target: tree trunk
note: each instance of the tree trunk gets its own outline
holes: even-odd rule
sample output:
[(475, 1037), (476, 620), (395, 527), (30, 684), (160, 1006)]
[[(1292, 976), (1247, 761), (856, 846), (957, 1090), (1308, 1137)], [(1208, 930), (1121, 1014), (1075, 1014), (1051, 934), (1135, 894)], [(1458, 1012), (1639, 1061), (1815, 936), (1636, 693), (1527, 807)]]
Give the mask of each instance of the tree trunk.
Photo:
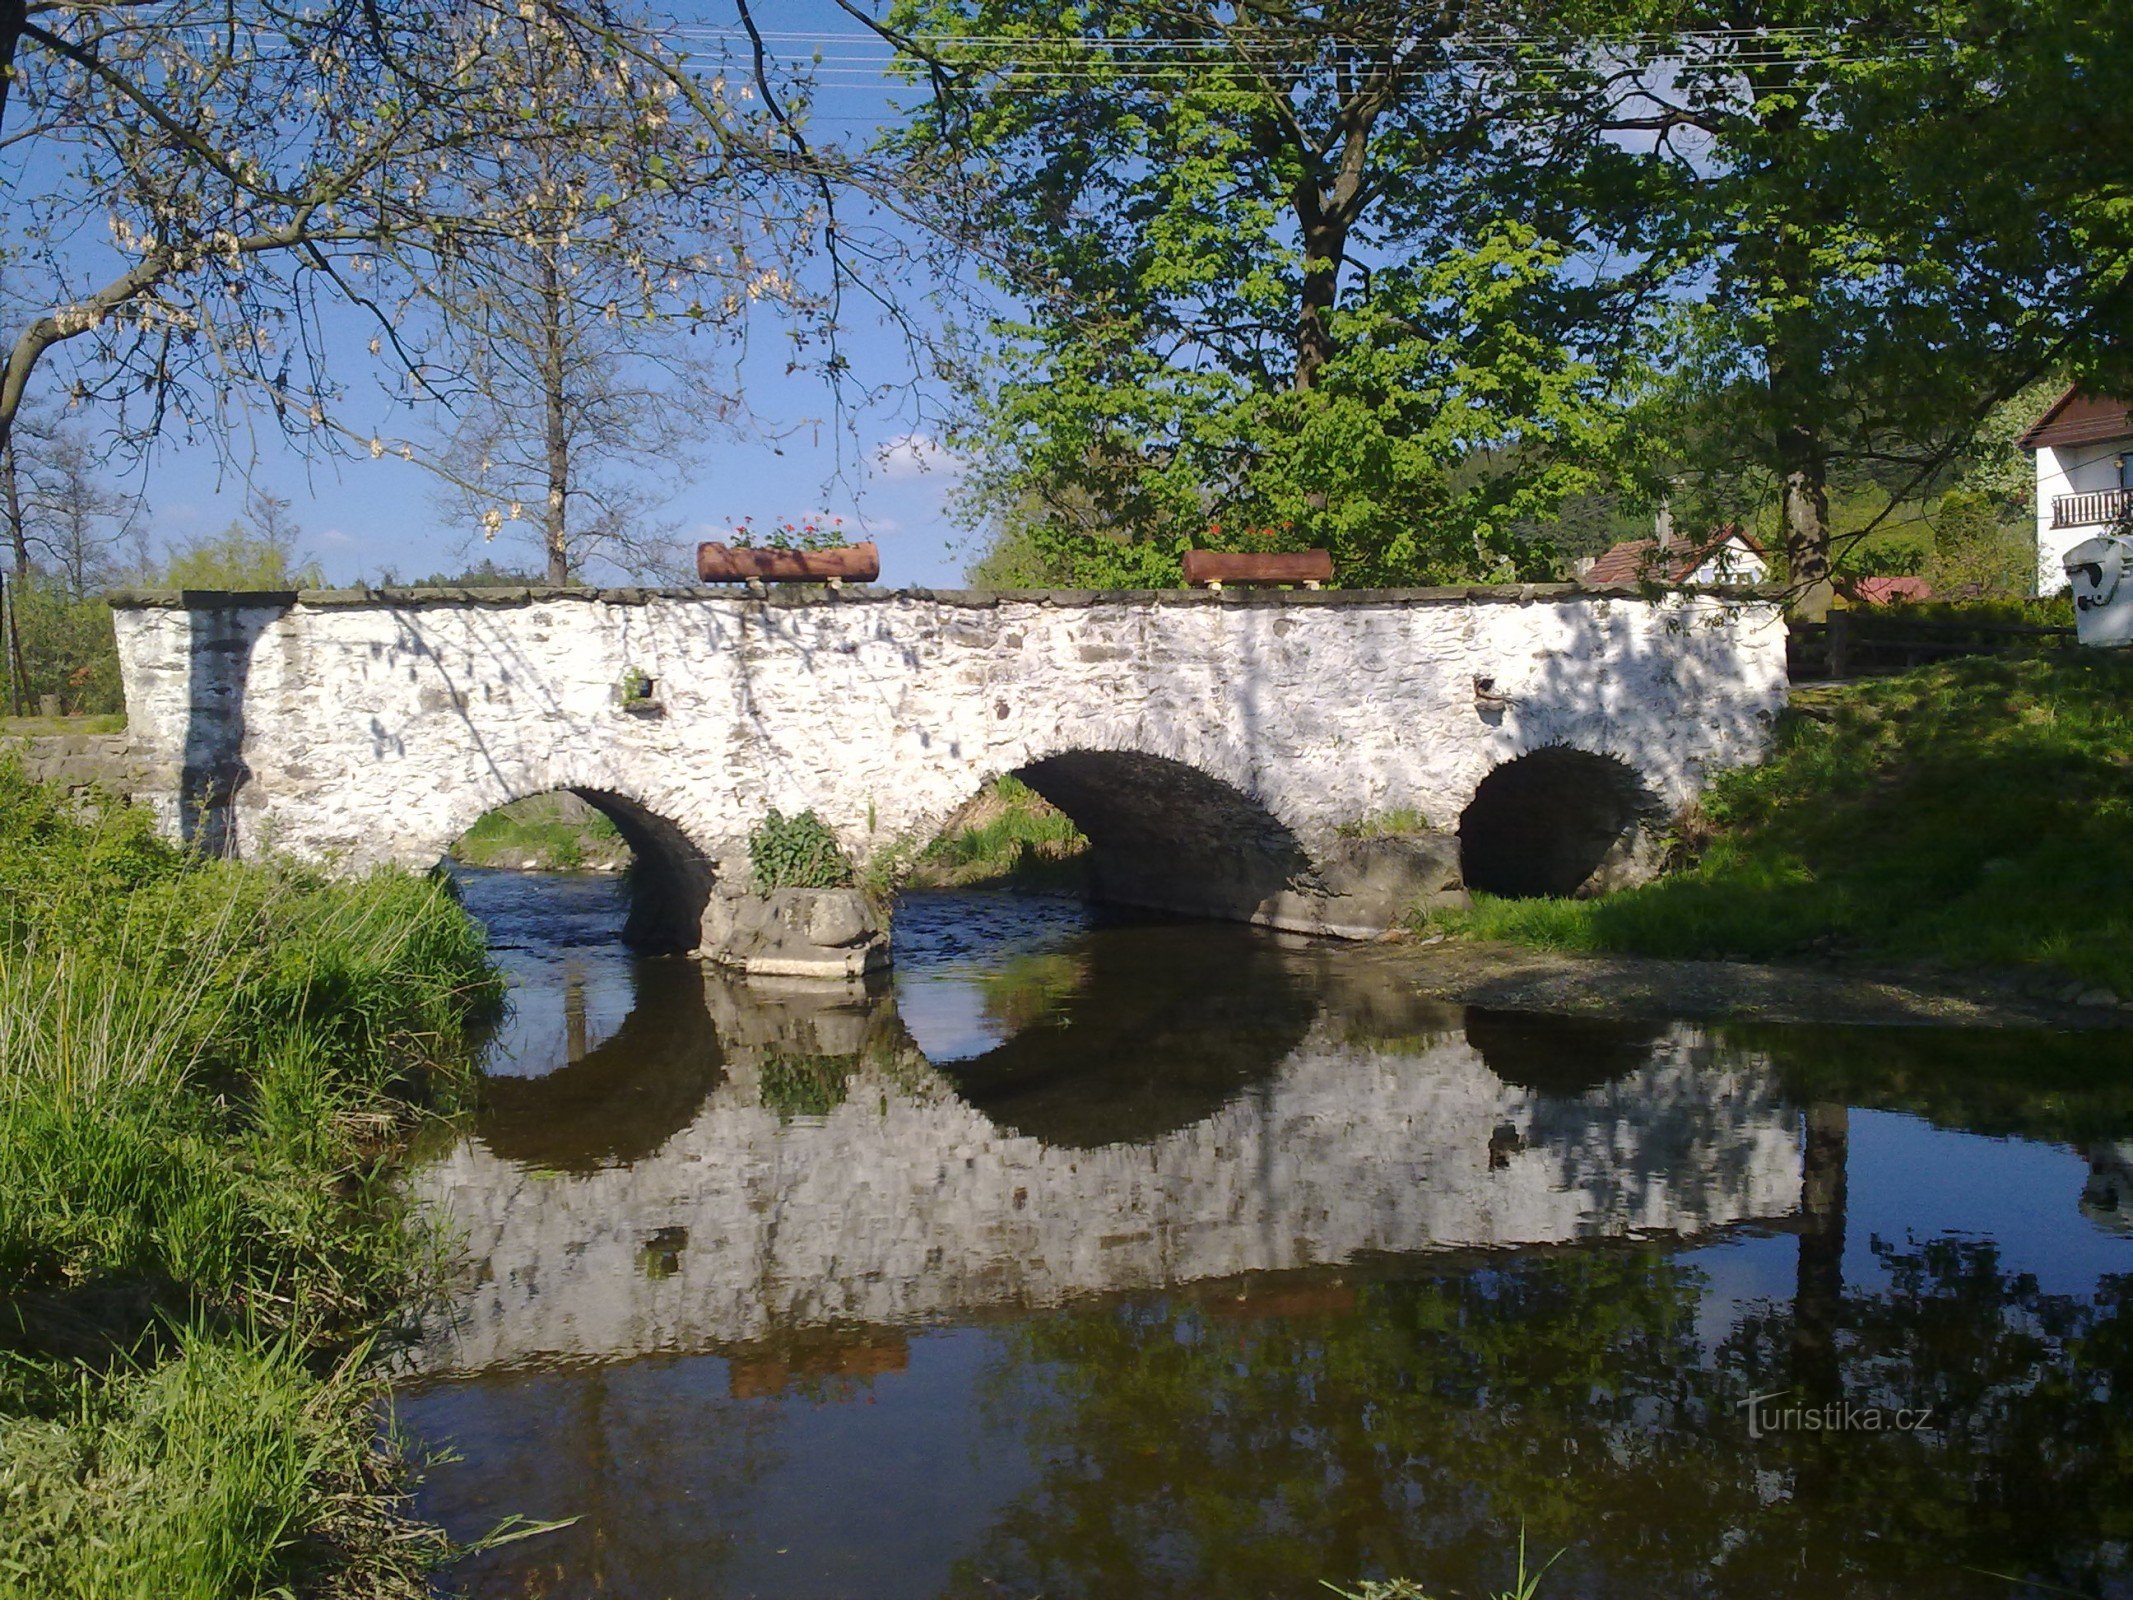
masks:
[(20, 495), (16, 458), (12, 440), (0, 441), (0, 511), (4, 511), (14, 572), (19, 576), (27, 573), (30, 565), (25, 518)]
[(1826, 460), (1819, 432), (1810, 422), (1780, 416), (1775, 444), (1780, 475), (1782, 528), (1795, 612), (1807, 621), (1825, 620), (1835, 593), (1832, 584)]
[(19, 43), (28, 18), (28, 0), (0, 0), (0, 130), (4, 130), (6, 111), (15, 74)]
[(1341, 269), (1344, 261), (1347, 228), (1328, 225), (1313, 230), (1307, 235), (1297, 340), (1297, 355), (1293, 386), (1299, 393), (1315, 387), (1319, 373), (1334, 353), (1330, 319), (1336, 303)]
[(1770, 171), (1764, 178), (1789, 194), (1785, 209), (1766, 216), (1762, 236), (1747, 244), (1741, 255), (1759, 281), (1753, 287), (1766, 304), (1777, 307), (1763, 339), (1773, 452), (1780, 486), (1780, 520), (1795, 614), (1811, 622), (1826, 618), (1832, 597), (1825, 421), (1831, 405), (1824, 369), (1825, 341), (1814, 311), (1820, 283), (1809, 240), (1824, 236), (1841, 219), (1821, 215), (1801, 109), (1810, 102), (1795, 63), (1770, 60), (1748, 67), (1745, 73), (1761, 111)]
[(12, 713), (19, 716), (27, 713), (29, 688), (18, 623), (20, 597), (29, 574), (28, 546), (13, 445), (11, 440), (0, 442), (0, 506), (7, 522), (12, 560), (9, 585), (1, 601), (7, 634), (0, 642), (0, 649), (5, 651)]
[(1847, 1201), (1848, 1107), (1841, 1102), (1814, 1102), (1806, 1110), (1801, 1210), (1791, 1351), (1793, 1383), (1808, 1405), (1823, 1405), (1841, 1398), (1841, 1363), (1836, 1339), (1842, 1318)]
[(553, 250), (545, 248), (540, 253), (539, 282), (543, 339), (541, 367), (545, 413), (545, 446), (547, 497), (543, 524), (547, 582), (560, 585), (571, 581), (567, 531), (570, 461), (566, 382), (568, 361), (564, 326), (565, 296)]
[(1305, 247), (1297, 332), (1297, 356), (1293, 387), (1298, 392), (1311, 390), (1334, 351), (1330, 321), (1337, 299), (1348, 237), (1367, 207), (1370, 143), (1374, 123), (1389, 102), (1395, 79), (1389, 62), (1374, 73), (1364, 61), (1350, 57), (1337, 62), (1335, 76), (1337, 106), (1330, 148), (1331, 165), (1307, 142), (1291, 142), (1302, 169), (1291, 188), (1290, 202)]

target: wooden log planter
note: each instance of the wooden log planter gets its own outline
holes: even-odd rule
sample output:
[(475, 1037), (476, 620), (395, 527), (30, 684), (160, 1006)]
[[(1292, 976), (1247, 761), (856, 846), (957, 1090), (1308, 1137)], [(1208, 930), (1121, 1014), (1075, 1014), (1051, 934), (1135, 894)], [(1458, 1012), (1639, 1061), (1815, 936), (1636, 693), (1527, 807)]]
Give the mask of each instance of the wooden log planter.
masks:
[(880, 563), (876, 543), (869, 541), (817, 550), (736, 547), (710, 541), (698, 545), (697, 570), (701, 583), (759, 582), (824, 582), (834, 586), (846, 581), (869, 582), (879, 577)]
[(1250, 585), (1298, 584), (1312, 590), (1331, 580), (1333, 568), (1330, 552), (1323, 549), (1270, 553), (1208, 551), (1193, 549), (1183, 553), (1183, 575), (1188, 585), (1219, 591), (1225, 584)]

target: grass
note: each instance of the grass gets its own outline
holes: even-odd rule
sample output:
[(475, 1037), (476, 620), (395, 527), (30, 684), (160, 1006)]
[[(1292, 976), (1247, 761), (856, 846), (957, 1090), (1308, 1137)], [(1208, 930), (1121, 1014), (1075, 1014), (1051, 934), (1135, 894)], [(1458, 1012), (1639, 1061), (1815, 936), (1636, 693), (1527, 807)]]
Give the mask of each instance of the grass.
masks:
[(0, 716), (0, 737), (29, 737), (68, 734), (110, 734), (126, 731), (127, 719), (123, 713), (111, 713), (54, 717), (30, 716)]
[(377, 1441), (368, 1350), (402, 1316), (435, 1247), (407, 1225), (386, 1181), (401, 1139), (422, 1106), (454, 1092), (459, 1033), (471, 1014), (499, 999), (481, 935), (442, 882), (391, 872), (344, 884), (283, 868), (196, 860), (155, 838), (143, 814), (116, 806), (79, 818), (65, 800), (0, 764), (0, 1432), (0, 1596), (166, 1596), (303, 1593), (419, 1594), (443, 1540), (406, 1522), (395, 1496), (395, 1465)]
[(969, 887), (1010, 882), (1056, 884), (1077, 883), (1087, 842), (1070, 819), (1019, 780), (1005, 775), (988, 787), (920, 854), (905, 876), (905, 886), (921, 888)]
[(1335, 833), (1344, 838), (1406, 837), (1431, 832), (1430, 822), (1420, 810), (1410, 807), (1400, 807), (1340, 824)]
[[(1329, 1581), (1321, 1580), (1322, 1586), (1345, 1600), (1430, 1600), (1430, 1596), (1419, 1586), (1407, 1579), (1365, 1581), (1354, 1591), (1343, 1589)], [(1518, 1543), (1516, 1572), (1509, 1588), (1489, 1596), (1487, 1600), (1535, 1600), (1542, 1579), (1564, 1552), (1560, 1550), (1537, 1568), (1529, 1572), (1525, 1534), (1522, 1528)]]
[(1688, 865), (1646, 886), (1587, 901), (1489, 899), (1429, 918), (1431, 928), (1552, 948), (1678, 957), (1783, 958), (1818, 952), (1870, 958), (1928, 959), (1966, 968), (2033, 968), (2133, 995), (2133, 653), (2079, 651), (2032, 657), (1962, 659), (1889, 678), (1798, 692), (1767, 763), (1720, 776), (1680, 835)]
[(486, 813), (452, 846), (452, 857), (470, 866), (541, 871), (569, 871), (626, 866), (631, 852), (612, 820), (571, 794), (554, 793), (532, 796)]

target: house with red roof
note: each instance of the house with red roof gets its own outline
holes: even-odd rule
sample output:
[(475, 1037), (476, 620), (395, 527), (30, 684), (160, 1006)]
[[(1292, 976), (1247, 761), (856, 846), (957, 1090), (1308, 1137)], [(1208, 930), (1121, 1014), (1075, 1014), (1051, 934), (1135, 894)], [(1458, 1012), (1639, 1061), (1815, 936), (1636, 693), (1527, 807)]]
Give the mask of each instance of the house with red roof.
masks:
[(2086, 393), (2077, 385), (2068, 387), (2018, 441), (2035, 459), (2037, 532), (2036, 588), (2040, 596), (2061, 592), (2068, 586), (2062, 559), (2069, 548), (2102, 534), (2126, 515), (2133, 498), (2133, 405), (2123, 399)]
[(1700, 539), (1674, 534), (1669, 520), (1662, 516), (1657, 537), (1619, 542), (1591, 562), (1580, 575), (1580, 581), (1588, 586), (1697, 585), (1734, 585), (1758, 583), (1768, 576), (1767, 556), (1758, 542), (1736, 524), (1725, 524)]
[(1840, 596), (1854, 606), (1869, 607), (1922, 603), (1931, 599), (1933, 594), (1931, 584), (1922, 576), (1894, 575), (1851, 578), (1840, 575), (1834, 582)]

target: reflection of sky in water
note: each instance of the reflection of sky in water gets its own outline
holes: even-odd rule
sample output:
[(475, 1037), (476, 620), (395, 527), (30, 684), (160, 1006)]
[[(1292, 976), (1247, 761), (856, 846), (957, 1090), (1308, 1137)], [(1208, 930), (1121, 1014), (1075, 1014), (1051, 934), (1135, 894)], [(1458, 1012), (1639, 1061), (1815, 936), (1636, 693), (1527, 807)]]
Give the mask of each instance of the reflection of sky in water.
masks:
[(579, 874), (536, 874), (457, 868), (454, 872), (467, 905), (488, 929), (491, 951), (509, 986), (507, 1013), (482, 1043), (481, 1069), (492, 1076), (542, 1076), (586, 1055), (613, 1035), (627, 1018), (635, 1000), (634, 959), (615, 937), (627, 906), (627, 889), (620, 877)]
[[(2082, 1155), (2062, 1145), (1986, 1136), (1945, 1128), (1913, 1115), (1855, 1108), (1849, 1114), (1844, 1280), (1858, 1290), (1888, 1281), (1887, 1269), (1874, 1252), (1875, 1242), (1900, 1247), (1948, 1237), (1991, 1240), (2004, 1271), (2032, 1275), (2045, 1293), (2088, 1297), (2105, 1275), (2133, 1271), (2133, 1242), (2080, 1213), (2078, 1203), (2091, 1168)], [(1749, 1304), (1787, 1300), (1795, 1291), (1798, 1246), (1790, 1234), (1739, 1235), (1684, 1253), (1681, 1259), (1706, 1275), (1709, 1286), (1698, 1309), (1705, 1350), (1714, 1350)]]
[(2045, 1293), (2088, 1294), (2101, 1274), (2133, 1270), (2133, 1242), (2101, 1228), (2077, 1208), (2090, 1167), (2083, 1157), (2061, 1145), (1992, 1137), (1939, 1128), (1913, 1116), (1854, 1109), (1851, 1114), (1846, 1275), (1851, 1283), (1870, 1284), (1880, 1273), (1870, 1246), (1875, 1238), (1898, 1245), (1914, 1239), (1952, 1235), (1992, 1239), (2007, 1270), (2034, 1274)]
[(1016, 1029), (1016, 1020), (1002, 1014), (987, 985), (1035, 957), (1066, 945), (1091, 924), (1091, 913), (1081, 901), (1067, 897), (976, 891), (948, 893), (913, 892), (898, 899), (894, 924), (894, 986), (898, 1012), (912, 1038), (930, 1062), (945, 1063), (974, 1059), (1004, 1042)]

